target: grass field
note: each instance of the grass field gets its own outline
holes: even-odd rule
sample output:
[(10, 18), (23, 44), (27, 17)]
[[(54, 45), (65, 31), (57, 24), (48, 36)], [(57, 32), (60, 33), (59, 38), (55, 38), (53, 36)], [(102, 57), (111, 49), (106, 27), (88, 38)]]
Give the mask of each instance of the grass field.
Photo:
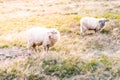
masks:
[[(0, 56), (0, 79), (3, 80), (119, 80), (120, 78), (120, 0), (20, 0), (22, 1), (16, 0), (0, 0)], [(61, 40), (51, 48), (48, 54), (42, 52), (42, 48), (38, 46), (40, 53), (28, 55), (27, 50), (27, 43), (26, 30), (37, 26), (44, 26), (49, 28), (52, 27), (56, 27), (60, 31), (61, 35)], [(81, 18), (87, 16), (99, 18), (104, 17), (110, 20), (106, 25), (104, 29), (99, 33), (94, 33), (94, 31), (87, 31), (87, 35), (84, 37), (82, 37), (79, 29), (80, 23)]]

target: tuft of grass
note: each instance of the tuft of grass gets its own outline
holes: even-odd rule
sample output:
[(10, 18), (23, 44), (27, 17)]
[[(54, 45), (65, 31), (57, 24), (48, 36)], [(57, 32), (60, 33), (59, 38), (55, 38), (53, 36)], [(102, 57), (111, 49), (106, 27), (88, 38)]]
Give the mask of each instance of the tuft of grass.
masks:
[(110, 12), (106, 13), (102, 16), (108, 19), (120, 19), (120, 16), (118, 12)]
[(10, 46), (8, 45), (4, 45), (0, 46), (0, 48), (8, 48)]
[(98, 66), (100, 62), (95, 60), (91, 60), (91, 61), (84, 64), (82, 68), (86, 68), (81, 70), (85, 70), (90, 71), (92, 72), (95, 72), (97, 70), (97, 66)]
[(101, 50), (104, 49), (104, 45), (101, 43), (98, 42), (100, 41), (94, 40), (94, 43), (93, 41), (89, 41), (86, 43), (87, 47), (93, 49), (97, 49)]
[(61, 62), (60, 63), (53, 59), (54, 60), (44, 60), (42, 65), (44, 70), (44, 73), (48, 75), (58, 76), (59, 78), (63, 78), (67, 77), (68, 78), (72, 76), (82, 74), (82, 75), (88, 73), (86, 72), (94, 73), (100, 70), (101, 68), (101, 70), (109, 68), (108, 67), (108, 65), (112, 66), (110, 65), (111, 63), (107, 58), (103, 57), (104, 58), (101, 58), (97, 60), (95, 58), (95, 60), (93, 59), (89, 61), (82, 61), (79, 59), (74, 59), (77, 61), (73, 61), (72, 58), (68, 58), (64, 60)]
[(30, 74), (29, 77), (28, 75), (26, 79), (31, 80), (45, 80), (45, 77), (43, 75), (39, 74)]
[(70, 77), (75, 75), (80, 74), (80, 68), (77, 66), (78, 65), (71, 62), (67, 61), (69, 60), (62, 61), (64, 62), (59, 63), (55, 60), (46, 60), (48, 61), (43, 61), (43, 67), (45, 74), (50, 75), (54, 75), (60, 77), (58, 78)]
[(111, 32), (108, 30), (102, 29), (101, 33), (109, 34)]

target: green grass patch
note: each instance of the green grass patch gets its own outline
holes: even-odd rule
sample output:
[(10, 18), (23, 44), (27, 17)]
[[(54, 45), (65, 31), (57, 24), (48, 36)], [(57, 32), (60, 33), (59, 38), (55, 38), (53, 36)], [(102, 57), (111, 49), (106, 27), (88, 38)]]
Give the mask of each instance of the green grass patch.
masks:
[(55, 60), (49, 60), (43, 61), (43, 67), (45, 74), (50, 75), (52, 75), (57, 76), (61, 78), (70, 77), (76, 75), (82, 74), (82, 75), (87, 73), (88, 72), (93, 73), (97, 72), (97, 70), (101, 69), (101, 70), (105, 68), (106, 68), (107, 65), (110, 64), (110, 63), (107, 58), (103, 58), (96, 60), (93, 59), (93, 60), (85, 62), (82, 62), (78, 60), (74, 61), (68, 58), (68, 59), (65, 60), (60, 63)]
[(110, 32), (110, 30), (106, 30), (104, 29), (100, 32), (102, 33), (109, 34)]
[(4, 45), (0, 46), (0, 48), (8, 48), (10, 46), (8, 45)]
[(106, 13), (102, 16), (108, 19), (120, 19), (120, 14), (119, 16), (120, 13), (116, 12), (108, 12)]
[(57, 63), (57, 61), (55, 60), (49, 60), (47, 61), (43, 61), (43, 66), (44, 72), (48, 75), (54, 75), (60, 77), (60, 78), (69, 77), (76, 75), (80, 73), (80, 68), (76, 65), (78, 64), (71, 63), (73, 62), (64, 61), (61, 63)]

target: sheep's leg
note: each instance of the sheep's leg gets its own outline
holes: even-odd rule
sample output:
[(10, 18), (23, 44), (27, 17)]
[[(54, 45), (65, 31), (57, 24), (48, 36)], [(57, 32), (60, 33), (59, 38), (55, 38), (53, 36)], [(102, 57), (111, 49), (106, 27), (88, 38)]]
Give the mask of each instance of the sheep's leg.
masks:
[(84, 36), (86, 31), (86, 28), (81, 27), (81, 32), (82, 36)]
[(47, 48), (48, 47), (44, 46), (44, 50), (46, 53), (47, 49)]
[(98, 29), (94, 29), (95, 33), (99, 31)]
[(94, 30), (95, 34), (97, 31), (95, 28)]
[(44, 51), (48, 52), (49, 48), (49, 45), (45, 46), (44, 47)]
[(36, 45), (34, 44), (33, 43), (32, 47), (35, 53), (37, 52)]
[(28, 53), (32, 52), (31, 51), (31, 47), (29, 45), (28, 47)]
[(96, 29), (94, 30), (95, 32), (95, 34), (100, 33), (100, 30)]
[(81, 25), (80, 28), (80, 32), (83, 33), (83, 29)]
[(29, 55), (31, 52), (32, 46), (28, 41), (28, 47), (27, 45), (28, 51)]
[(47, 45), (47, 53), (49, 49), (49, 45)]
[(46, 51), (46, 46), (42, 46), (44, 47), (44, 51)]

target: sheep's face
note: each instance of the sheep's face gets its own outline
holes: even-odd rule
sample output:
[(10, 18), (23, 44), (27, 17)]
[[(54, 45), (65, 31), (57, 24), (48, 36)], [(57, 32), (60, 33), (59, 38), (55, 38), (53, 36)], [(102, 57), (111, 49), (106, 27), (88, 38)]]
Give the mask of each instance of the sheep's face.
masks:
[(99, 23), (101, 28), (103, 28), (105, 24), (105, 21), (104, 20), (100, 20)]
[(56, 41), (60, 40), (60, 35), (59, 31), (55, 29), (51, 29), (49, 33), (49, 39), (53, 40), (51, 41)]
[(109, 20), (104, 19), (103, 20), (99, 20), (100, 27), (102, 28), (106, 25), (104, 24)]

